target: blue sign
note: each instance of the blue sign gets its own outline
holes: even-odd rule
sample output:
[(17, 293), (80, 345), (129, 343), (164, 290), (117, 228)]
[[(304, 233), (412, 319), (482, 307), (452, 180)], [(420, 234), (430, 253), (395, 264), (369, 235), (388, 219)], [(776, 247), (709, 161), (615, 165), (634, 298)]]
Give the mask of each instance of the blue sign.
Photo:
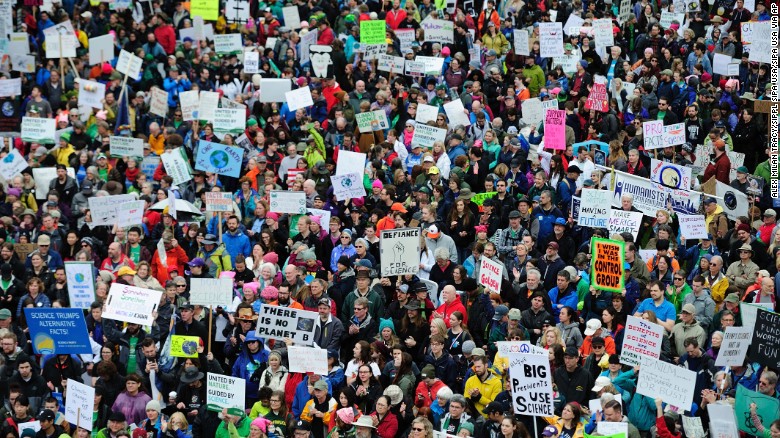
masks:
[(25, 308), (24, 310), (32, 341), (33, 349), (36, 354), (93, 354), (84, 315), (82, 309), (64, 308)]
[(244, 152), (243, 148), (237, 147), (233, 147), (201, 140), (199, 140), (198, 152), (194, 169), (238, 178), (240, 174)]

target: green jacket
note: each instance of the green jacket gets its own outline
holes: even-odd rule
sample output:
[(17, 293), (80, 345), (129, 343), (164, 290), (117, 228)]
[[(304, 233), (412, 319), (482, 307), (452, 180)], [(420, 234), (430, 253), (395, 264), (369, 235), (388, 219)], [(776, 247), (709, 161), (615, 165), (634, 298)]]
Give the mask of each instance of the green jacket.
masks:
[(219, 425), (214, 438), (245, 438), (249, 436), (250, 432), (250, 425), (251, 421), (248, 417), (244, 416), (236, 424), (223, 422)]
[(219, 278), (219, 274), (224, 271), (230, 271), (233, 269), (230, 255), (227, 251), (224, 244), (220, 243), (218, 247), (214, 250), (210, 256), (206, 257), (204, 250), (202, 248), (198, 250), (197, 257), (203, 258), (209, 271), (209, 273), (214, 278)]
[[(369, 300), (368, 310), (372, 318), (379, 322), (380, 312), (384, 307), (383, 291), (380, 285), (376, 284), (376, 285), (369, 286), (369, 290), (365, 297)], [(356, 288), (346, 296), (342, 305), (342, 322), (347, 329), (351, 323), (350, 321), (354, 313), (353, 310), (353, 305), (359, 296)]]
[(108, 428), (104, 428), (97, 433), (96, 437), (99, 438), (111, 438), (111, 436), (110, 432)]
[(682, 305), (686, 296), (692, 292), (691, 287), (686, 283), (684, 283), (684, 286), (678, 291), (676, 286), (669, 286), (672, 290), (671, 294), (665, 291), (665, 297), (667, 301), (671, 302), (674, 306), (678, 314), (680, 313)]

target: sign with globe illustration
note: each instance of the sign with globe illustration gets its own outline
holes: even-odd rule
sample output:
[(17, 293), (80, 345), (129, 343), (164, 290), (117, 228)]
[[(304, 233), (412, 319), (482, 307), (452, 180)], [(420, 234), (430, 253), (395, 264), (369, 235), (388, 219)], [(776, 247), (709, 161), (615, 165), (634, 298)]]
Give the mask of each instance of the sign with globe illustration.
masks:
[(365, 196), (366, 193), (362, 183), (363, 182), (362, 175), (357, 173), (348, 173), (344, 174), (331, 176), (331, 180), (334, 191), (334, 194), (339, 201)]
[(69, 299), (70, 304), (72, 308), (89, 309), (91, 304), (95, 300), (94, 289), (94, 277), (93, 264), (86, 262), (66, 262), (65, 266)]
[(196, 336), (189, 336), (173, 335), (171, 338), (171, 356), (178, 357), (197, 357), (198, 353), (197, 349), (200, 344), (200, 338)]
[(198, 144), (198, 149), (195, 167), (198, 170), (234, 177), (239, 177), (240, 173), (244, 150), (238, 147), (233, 147), (211, 142), (200, 140)]
[(83, 311), (79, 309), (69, 308), (24, 308), (25, 315), (33, 345), (33, 349), (36, 354), (92, 354), (91, 346)]

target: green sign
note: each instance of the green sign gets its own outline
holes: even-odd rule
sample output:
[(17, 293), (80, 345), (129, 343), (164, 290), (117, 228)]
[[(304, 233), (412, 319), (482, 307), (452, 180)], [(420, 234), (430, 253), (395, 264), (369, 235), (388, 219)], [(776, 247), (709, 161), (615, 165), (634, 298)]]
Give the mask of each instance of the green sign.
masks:
[(735, 403), (734, 407), (739, 430), (751, 435), (760, 435), (751, 420), (750, 407), (751, 402), (757, 404), (757, 414), (766, 428), (776, 419), (780, 408), (780, 401), (772, 397), (748, 389), (741, 385), (737, 386)]
[(385, 20), (365, 20), (360, 22), (360, 43), (371, 45), (378, 44), (386, 44), (386, 24)]
[(481, 207), (486, 199), (490, 199), (491, 198), (497, 194), (497, 192), (485, 192), (487, 193), (482, 193), (476, 194), (472, 197), (471, 202)]

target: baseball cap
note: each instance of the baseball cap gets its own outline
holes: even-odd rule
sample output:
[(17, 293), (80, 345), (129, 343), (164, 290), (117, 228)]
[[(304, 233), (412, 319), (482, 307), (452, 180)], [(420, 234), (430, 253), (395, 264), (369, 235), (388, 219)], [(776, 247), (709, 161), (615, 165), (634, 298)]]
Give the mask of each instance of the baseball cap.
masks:
[(435, 368), (432, 364), (427, 364), (421, 371), (421, 378), (425, 379), (426, 378), (435, 378)]
[(592, 389), (593, 392), (597, 392), (604, 388), (605, 387), (611, 384), (611, 381), (608, 377), (604, 376), (600, 376), (595, 380), (595, 384), (593, 388)]
[(505, 305), (500, 305), (495, 308), (495, 312), (493, 318), (494, 321), (498, 321), (508, 314), (509, 310)]
[(548, 425), (543, 429), (542, 434), (543, 437), (548, 437), (555, 436), (558, 434), (558, 430), (553, 426), (552, 425)]
[(584, 333), (587, 337), (592, 335), (597, 331), (602, 328), (601, 322), (597, 319), (594, 318), (589, 320), (586, 325), (586, 329)]
[(682, 308), (682, 312), (685, 313), (687, 313), (693, 315), (695, 315), (696, 310), (694, 305), (690, 303), (687, 303), (689, 304), (685, 304)]

